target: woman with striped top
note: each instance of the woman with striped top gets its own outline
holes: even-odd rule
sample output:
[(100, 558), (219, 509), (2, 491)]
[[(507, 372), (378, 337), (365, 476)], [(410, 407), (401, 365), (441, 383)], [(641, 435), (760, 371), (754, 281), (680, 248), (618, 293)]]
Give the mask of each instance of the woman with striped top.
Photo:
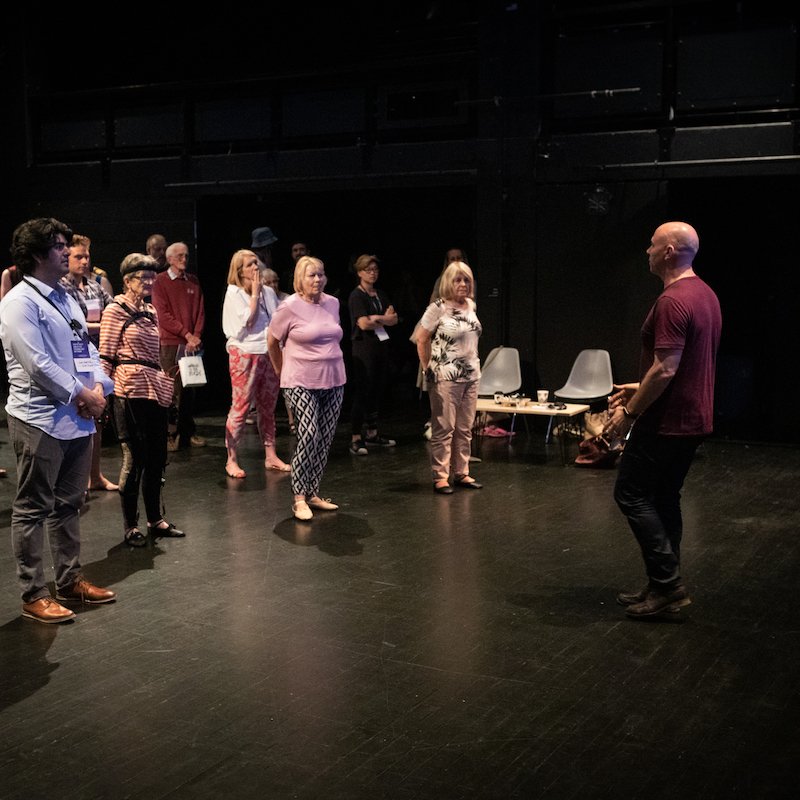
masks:
[(138, 501), (140, 486), (145, 506), (148, 533), (155, 537), (184, 537), (184, 533), (163, 518), (161, 508), (161, 493), (163, 472), (167, 461), (167, 424), (173, 389), (173, 379), (161, 370), (159, 359), (159, 337), (155, 307), (145, 300), (151, 293), (157, 265), (152, 257), (137, 252), (124, 257), (120, 269), (125, 290), (105, 310), (101, 321), (99, 351), (105, 372), (114, 380), (113, 419), (122, 450), (122, 464), (119, 482), (126, 543), (135, 547), (145, 546), (147, 540), (138, 526)]

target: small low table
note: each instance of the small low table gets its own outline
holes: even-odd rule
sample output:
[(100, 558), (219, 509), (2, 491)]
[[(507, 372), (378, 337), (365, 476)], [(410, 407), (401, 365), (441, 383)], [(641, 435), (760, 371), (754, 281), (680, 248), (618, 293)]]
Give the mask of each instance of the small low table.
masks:
[[(524, 405), (519, 405), (495, 402), (493, 398), (479, 398), (476, 407), (476, 434), (479, 427), (477, 420), (479, 414), (502, 413), (512, 415), (512, 425), (510, 433), (514, 430), (514, 415), (533, 415), (566, 420), (580, 416), (579, 430), (583, 430), (583, 414), (590, 410), (590, 406), (586, 404), (561, 404), (564, 408), (555, 408), (556, 403), (540, 403), (532, 401)], [(559, 442), (563, 466), (567, 464), (567, 448), (566, 443), (567, 433), (563, 424), (559, 436)]]

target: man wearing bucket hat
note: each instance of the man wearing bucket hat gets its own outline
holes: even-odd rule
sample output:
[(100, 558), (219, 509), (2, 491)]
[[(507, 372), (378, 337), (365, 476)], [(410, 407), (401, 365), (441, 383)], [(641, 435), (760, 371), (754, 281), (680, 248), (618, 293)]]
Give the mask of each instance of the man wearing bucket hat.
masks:
[(250, 248), (258, 257), (263, 264), (265, 268), (272, 268), (272, 259), (271, 246), (279, 240), (269, 227), (259, 227), (252, 230), (252, 239)]

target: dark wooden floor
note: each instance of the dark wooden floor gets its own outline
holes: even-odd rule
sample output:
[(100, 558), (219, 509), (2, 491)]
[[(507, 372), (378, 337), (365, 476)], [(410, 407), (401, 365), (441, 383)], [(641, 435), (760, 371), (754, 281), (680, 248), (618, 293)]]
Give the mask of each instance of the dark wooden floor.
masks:
[[(122, 545), (118, 496), (93, 494), (83, 517), (83, 560), (88, 577), (119, 592), (116, 605), (81, 609), (73, 625), (47, 626), (22, 620), (10, 546), (0, 549), (0, 798), (319, 798), (347, 800), (366, 798), (614, 798), (797, 798), (800, 775), (800, 622), (798, 611), (800, 449), (708, 442), (696, 460), (683, 495), (686, 523), (685, 576), (695, 601), (677, 623), (629, 622), (614, 601), (615, 591), (642, 583), (639, 554), (611, 496), (615, 473), (561, 467), (557, 447), (545, 448), (539, 425), (520, 431), (512, 445), (487, 439), (474, 472), (486, 490), (438, 497), (431, 490), (420, 413), (386, 431), (400, 440), (396, 451), (356, 458), (347, 453), (347, 428), (342, 424), (323, 487), (342, 509), (302, 524), (291, 519), (289, 476), (263, 472), (254, 432), (249, 431), (243, 464), (250, 474), (242, 483), (225, 478), (222, 416), (200, 418), (209, 447), (173, 455), (165, 493), (168, 517), (190, 534), (133, 552)], [(8, 534), (14, 476), (0, 484), (3, 529)], [(113, 441), (104, 450), (104, 469), (112, 476), (120, 461)], [(278, 452), (287, 457), (293, 441), (282, 427)], [(12, 464), (4, 425), (0, 460)]]

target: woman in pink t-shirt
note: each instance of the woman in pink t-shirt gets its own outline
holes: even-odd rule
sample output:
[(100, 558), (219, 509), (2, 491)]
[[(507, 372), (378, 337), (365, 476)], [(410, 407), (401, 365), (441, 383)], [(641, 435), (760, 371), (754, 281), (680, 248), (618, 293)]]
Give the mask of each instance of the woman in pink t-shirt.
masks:
[(296, 519), (309, 520), (313, 515), (312, 510), (336, 510), (338, 505), (319, 497), (319, 487), (335, 432), (342, 405), (346, 375), (340, 343), (342, 336), (338, 299), (323, 292), (326, 280), (323, 261), (309, 256), (299, 258), (295, 268), (293, 293), (275, 311), (268, 330), (268, 352), (286, 399), (293, 413), (297, 429), (297, 444), (291, 463), (292, 472), (293, 512)]

